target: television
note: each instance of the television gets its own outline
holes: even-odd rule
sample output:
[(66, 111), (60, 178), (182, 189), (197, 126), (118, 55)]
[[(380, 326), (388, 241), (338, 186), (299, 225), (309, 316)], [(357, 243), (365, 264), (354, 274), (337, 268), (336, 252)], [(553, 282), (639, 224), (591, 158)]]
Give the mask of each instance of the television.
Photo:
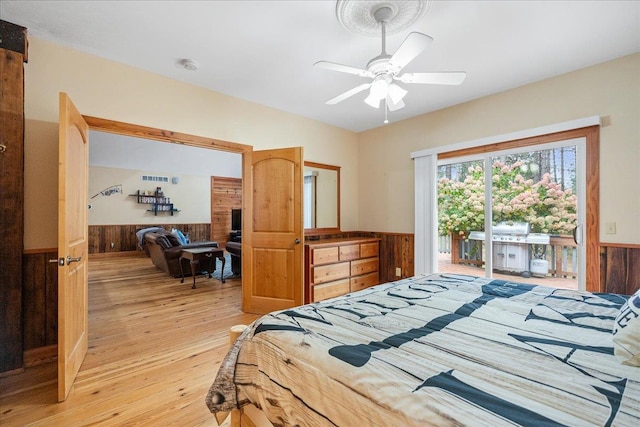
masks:
[(232, 209), (231, 214), (231, 227), (232, 231), (241, 231), (242, 227), (242, 210), (240, 209)]

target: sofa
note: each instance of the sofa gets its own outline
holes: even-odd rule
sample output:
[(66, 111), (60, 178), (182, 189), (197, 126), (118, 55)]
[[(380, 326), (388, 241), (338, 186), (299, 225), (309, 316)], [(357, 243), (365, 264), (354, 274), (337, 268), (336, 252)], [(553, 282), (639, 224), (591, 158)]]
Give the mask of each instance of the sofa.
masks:
[(225, 248), (227, 252), (229, 252), (231, 260), (231, 269), (235, 277), (241, 275), (241, 242), (237, 241), (227, 241)]
[[(180, 254), (183, 249), (209, 247), (218, 248), (218, 242), (208, 241), (194, 242), (186, 244), (182, 244), (173, 234), (166, 230), (161, 230), (153, 232), (147, 232), (144, 236), (149, 254), (154, 265), (161, 270), (174, 277), (181, 277), (180, 260)], [(182, 260), (183, 264), (183, 269), (185, 276), (192, 274), (188, 260)]]

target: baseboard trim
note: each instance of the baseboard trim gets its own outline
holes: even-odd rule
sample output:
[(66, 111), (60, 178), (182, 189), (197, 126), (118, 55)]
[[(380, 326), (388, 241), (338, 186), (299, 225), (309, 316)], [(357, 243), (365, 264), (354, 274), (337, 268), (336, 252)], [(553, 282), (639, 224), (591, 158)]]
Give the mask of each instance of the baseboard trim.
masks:
[(138, 255), (142, 257), (146, 257), (147, 256), (144, 251), (140, 251), (136, 250), (137, 251), (125, 251), (111, 252), (93, 253), (89, 254), (89, 259), (105, 257), (127, 257), (135, 255)]
[(57, 360), (58, 352), (58, 348), (57, 344), (47, 345), (49, 346), (40, 347), (24, 351), (23, 355), (25, 368), (33, 367), (47, 363)]
[(0, 373), (0, 378), (4, 378), (12, 376), (21, 374), (25, 372), (25, 368), (23, 367), (24, 368), (20, 368), (3, 372)]

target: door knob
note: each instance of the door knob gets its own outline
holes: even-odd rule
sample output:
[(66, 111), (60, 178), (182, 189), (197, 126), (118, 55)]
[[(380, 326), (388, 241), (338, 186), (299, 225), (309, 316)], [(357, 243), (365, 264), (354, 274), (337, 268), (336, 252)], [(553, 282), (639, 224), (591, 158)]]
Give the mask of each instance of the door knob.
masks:
[(294, 242), (296, 244), (300, 244), (300, 239), (296, 238)]
[(81, 261), (81, 257), (73, 258), (68, 255), (66, 259), (66, 261), (67, 265), (68, 265), (74, 262), (79, 262)]
[(56, 263), (60, 266), (64, 266), (65, 265), (65, 261), (62, 257), (58, 259), (51, 259), (47, 261), (50, 263)]

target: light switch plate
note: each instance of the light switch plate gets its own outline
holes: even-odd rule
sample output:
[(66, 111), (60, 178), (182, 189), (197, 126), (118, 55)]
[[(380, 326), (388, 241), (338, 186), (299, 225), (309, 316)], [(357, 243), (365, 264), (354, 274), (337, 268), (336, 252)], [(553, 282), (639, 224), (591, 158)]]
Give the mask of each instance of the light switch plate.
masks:
[(395, 270), (395, 274), (397, 277), (401, 277), (402, 273), (401, 274), (401, 269), (400, 267), (396, 267)]

